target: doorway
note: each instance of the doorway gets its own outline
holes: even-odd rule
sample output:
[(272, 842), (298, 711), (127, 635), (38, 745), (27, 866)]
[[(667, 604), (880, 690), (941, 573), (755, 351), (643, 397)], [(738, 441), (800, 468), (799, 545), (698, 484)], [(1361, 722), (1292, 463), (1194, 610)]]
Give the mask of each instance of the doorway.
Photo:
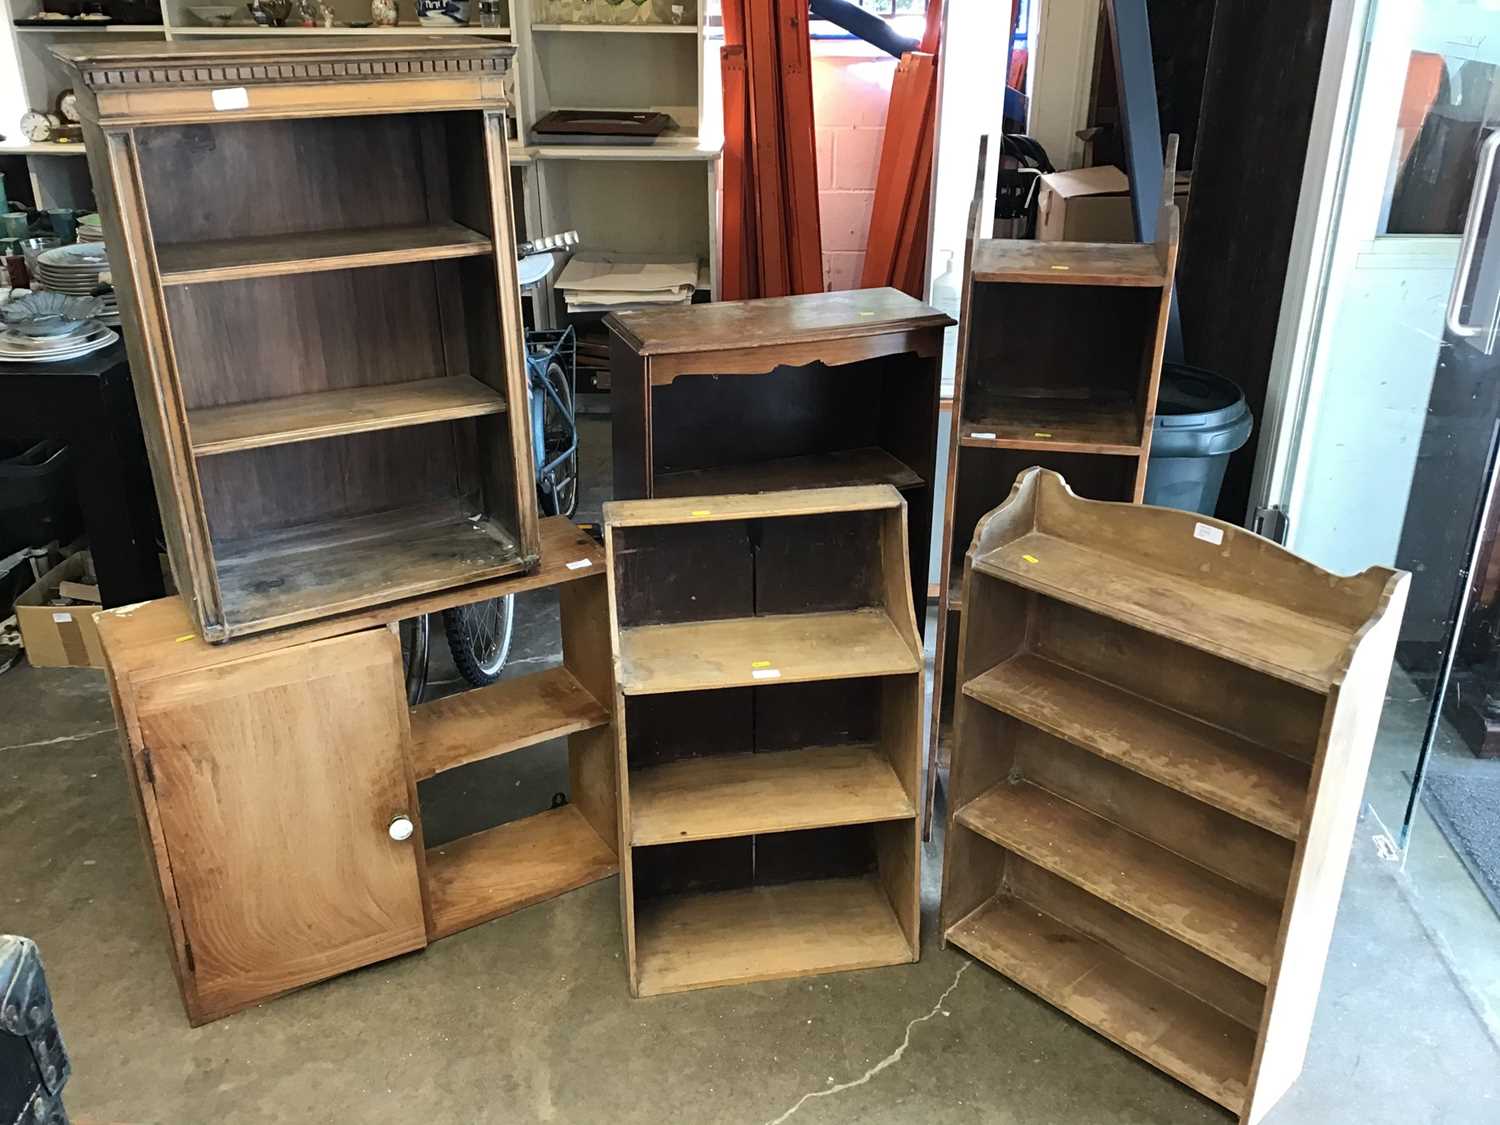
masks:
[(1495, 1035), (1500, 1035), (1500, 501), (1494, 494), (1500, 434), (1500, 177), (1500, 5), (1489, 0), (1367, 0), (1349, 5), (1351, 36), (1346, 116), (1330, 116), (1324, 241), (1302, 296), (1306, 340), (1288, 370), (1282, 419), (1268, 419), (1258, 482), (1262, 506), (1286, 516), (1286, 545), (1330, 571), (1349, 574), (1373, 565), (1398, 565), (1414, 576), (1367, 790), (1368, 842), (1405, 875), (1429, 932)]

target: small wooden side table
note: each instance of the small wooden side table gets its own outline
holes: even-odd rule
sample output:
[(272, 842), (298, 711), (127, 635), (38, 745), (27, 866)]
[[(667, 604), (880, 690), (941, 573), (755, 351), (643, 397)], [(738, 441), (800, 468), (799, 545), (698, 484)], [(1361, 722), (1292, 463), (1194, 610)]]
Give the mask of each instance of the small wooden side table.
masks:
[(943, 330), (955, 322), (945, 314), (897, 290), (884, 288), (617, 313), (610, 315), (615, 497), (629, 499), (764, 492), (804, 488), (892, 484), (908, 504), (909, 562), (915, 606), (925, 606), (934, 486)]

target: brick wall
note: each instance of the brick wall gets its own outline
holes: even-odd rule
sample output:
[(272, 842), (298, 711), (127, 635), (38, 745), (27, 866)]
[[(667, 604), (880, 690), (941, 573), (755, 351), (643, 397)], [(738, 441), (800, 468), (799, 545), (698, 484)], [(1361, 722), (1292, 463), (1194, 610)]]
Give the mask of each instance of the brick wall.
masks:
[(858, 287), (864, 259), (887, 108), (896, 60), (867, 51), (860, 45), (814, 43), (813, 74), (814, 109), (825, 288), (832, 291)]

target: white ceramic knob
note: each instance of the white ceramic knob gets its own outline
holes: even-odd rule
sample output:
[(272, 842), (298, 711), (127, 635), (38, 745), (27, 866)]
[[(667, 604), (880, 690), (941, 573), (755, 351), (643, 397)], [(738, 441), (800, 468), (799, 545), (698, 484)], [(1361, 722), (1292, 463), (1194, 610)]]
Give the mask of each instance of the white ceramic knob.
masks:
[(409, 839), (415, 830), (412, 820), (404, 814), (399, 814), (391, 820), (388, 829), (388, 834), (393, 841), (403, 842)]

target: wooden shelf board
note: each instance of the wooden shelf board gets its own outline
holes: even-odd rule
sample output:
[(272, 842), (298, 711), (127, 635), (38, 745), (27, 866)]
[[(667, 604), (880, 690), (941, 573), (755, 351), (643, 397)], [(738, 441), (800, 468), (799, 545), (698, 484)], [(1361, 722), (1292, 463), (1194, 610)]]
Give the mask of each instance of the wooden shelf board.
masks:
[(214, 26), (206, 25), (171, 28), (173, 37), (185, 37), (362, 36), (465, 36), (510, 37), (511, 29), (507, 27), (486, 28), (475, 25), (448, 27), (433, 27), (414, 22), (404, 22), (392, 27), (377, 27), (355, 28), (346, 26), (330, 28), (315, 27), (311, 28), (287, 26), (279, 27), (265, 26), (249, 23)]
[(946, 939), (1120, 1046), (1235, 1113), (1243, 1111), (1255, 1044), (1254, 1033), (1096, 941), (1015, 899), (993, 898), (949, 929)]
[(59, 156), (70, 157), (87, 155), (84, 143), (78, 142), (26, 142), (18, 144), (0, 144), (0, 156), (14, 155), (23, 156)]
[(927, 482), (916, 472), (884, 449), (869, 447), (705, 469), (676, 471), (655, 476), (652, 488), (655, 497), (711, 496), (824, 487), (857, 486), (888, 483), (901, 490), (922, 487)]
[(548, 143), (544, 136), (533, 133), (529, 152), (537, 159), (608, 162), (613, 161), (709, 161), (716, 160), (723, 150), (723, 139), (687, 133), (663, 136), (648, 144), (570, 144)]
[(975, 242), (971, 273), (975, 282), (1011, 282), (1106, 286), (1159, 287), (1165, 285), (1165, 277), (1155, 244), (1107, 243), (988, 239)]
[(381, 385), (341, 389), (189, 411), (189, 431), (194, 455), (200, 457), (353, 434), (504, 413), (507, 402), (498, 392), (470, 376), (458, 375)]
[(431, 941), (554, 897), (617, 873), (619, 864), (611, 847), (600, 838), (577, 807), (569, 804), (426, 850), (426, 861), (432, 917)]
[(847, 745), (687, 759), (630, 772), (631, 841), (636, 846), (673, 843), (911, 818), (916, 811), (887, 759), (876, 746)]
[(1309, 782), (1308, 765), (1032, 653), (1020, 654), (962, 685), (964, 694), (1043, 731), (1290, 840), (1298, 839)]
[(659, 526), (691, 522), (731, 521), (827, 514), (833, 512), (873, 511), (899, 508), (904, 501), (894, 489), (866, 486), (850, 486), (833, 489), (806, 489), (787, 492), (717, 496), (706, 505), (702, 497), (606, 501), (605, 518), (614, 527)]
[(966, 447), (1090, 453), (1140, 456), (1144, 429), (1133, 405), (1091, 402), (1063, 399), (1013, 399), (994, 409), (991, 416), (974, 419), (962, 419), (960, 425), (960, 445)]
[(958, 823), (1260, 983), (1268, 983), (1279, 923), (1277, 906), (1084, 809), (1027, 783), (1001, 783), (957, 810)]
[(1205, 651), (1316, 692), (1326, 693), (1352, 639), (1347, 630), (1262, 601), (1134, 564), (1122, 555), (1106, 554), (1035, 530), (974, 559), (975, 569), (1016, 583), (1048, 596)]
[(157, 256), (162, 286), (213, 282), (489, 255), (493, 253), (492, 239), (458, 223), (452, 221), (404, 226), (316, 231), (258, 237), (158, 244)]
[(619, 633), (619, 683), (626, 696), (793, 682), (915, 673), (921, 666), (907, 639), (883, 609), (868, 609), (839, 612), (767, 616), (627, 628)]
[(16, 34), (57, 34), (78, 33), (96, 35), (103, 33), (121, 34), (164, 35), (165, 29), (162, 24), (138, 24), (100, 23), (93, 21), (70, 21), (55, 21), (58, 26), (14, 26)]
[(699, 895), (682, 895), (639, 903), (636, 908), (636, 945), (640, 996), (647, 996), (702, 988), (909, 963), (914, 954), (878, 881), (871, 876), (798, 882)]
[(608, 724), (610, 711), (587, 691), (565, 666), (510, 679), (416, 706), (411, 713), (414, 771), (418, 781), (466, 764), (533, 746), (553, 739)]
[(320, 619), (378, 602), (409, 598), (522, 570), (526, 564), (511, 537), (492, 522), (457, 508), (424, 507), (288, 529), (215, 544), (214, 552), (228, 635), (282, 626), (314, 616)]
[(587, 32), (645, 34), (674, 34), (695, 35), (699, 32), (696, 23), (684, 25), (658, 24), (631, 24), (621, 25), (578, 23), (559, 24), (555, 23), (532, 23), (532, 32), (559, 33)]

